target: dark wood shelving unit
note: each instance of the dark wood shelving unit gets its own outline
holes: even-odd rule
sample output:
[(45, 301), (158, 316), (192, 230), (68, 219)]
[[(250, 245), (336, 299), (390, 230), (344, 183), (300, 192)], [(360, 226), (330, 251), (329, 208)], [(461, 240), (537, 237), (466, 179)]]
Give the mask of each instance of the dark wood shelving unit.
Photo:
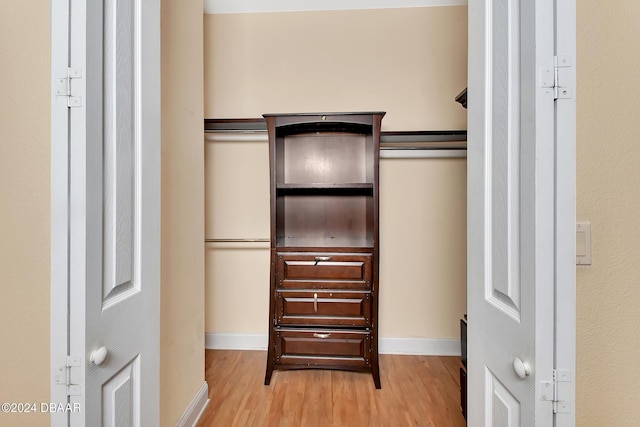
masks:
[(382, 112), (365, 113), (287, 114), (265, 114), (269, 138), (271, 173), (271, 261), (269, 343), (265, 385), (269, 385), (273, 370), (314, 368), (365, 371), (372, 374), (376, 388), (380, 388), (378, 357), (378, 271), (379, 249), (378, 233), (379, 187), (378, 171)]
[(373, 185), (369, 183), (349, 183), (329, 184), (324, 183), (320, 184), (286, 184), (278, 185), (276, 190), (278, 194), (297, 194), (301, 195), (306, 194), (364, 194), (362, 195), (370, 194), (373, 190)]

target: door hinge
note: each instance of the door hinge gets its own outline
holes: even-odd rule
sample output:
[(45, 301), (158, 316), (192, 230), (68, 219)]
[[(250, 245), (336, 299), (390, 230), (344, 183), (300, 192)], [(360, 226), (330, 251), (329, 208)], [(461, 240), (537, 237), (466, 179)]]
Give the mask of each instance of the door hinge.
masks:
[(55, 384), (59, 385), (63, 385), (67, 387), (67, 395), (72, 396), (77, 396), (81, 395), (81, 386), (78, 384), (72, 384), (71, 374), (73, 368), (82, 368), (82, 356), (67, 356), (65, 366), (61, 366), (57, 368), (54, 377)]
[(553, 369), (553, 381), (540, 381), (540, 400), (551, 402), (553, 406), (553, 413), (572, 413), (572, 407), (571, 402), (567, 401), (562, 392), (561, 393), (562, 388), (558, 383), (571, 383), (571, 371), (567, 370), (559, 370)]
[(67, 68), (67, 76), (61, 78), (55, 79), (55, 90), (56, 96), (62, 96), (67, 98), (67, 107), (82, 107), (82, 98), (78, 96), (72, 96), (72, 79), (82, 79), (82, 70), (78, 68)]
[(554, 68), (540, 68), (540, 88), (546, 88), (553, 89), (554, 99), (568, 99), (572, 97), (572, 89), (569, 87), (563, 86), (559, 74), (560, 74), (559, 70), (562, 68), (573, 67), (572, 61), (570, 56), (565, 56), (559, 55), (554, 57)]

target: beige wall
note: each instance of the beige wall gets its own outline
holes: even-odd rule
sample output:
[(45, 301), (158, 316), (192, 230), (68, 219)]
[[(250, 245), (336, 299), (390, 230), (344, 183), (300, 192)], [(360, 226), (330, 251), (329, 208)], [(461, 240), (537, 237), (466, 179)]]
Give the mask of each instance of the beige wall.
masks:
[[(49, 389), (50, 245), (50, 75), (50, 1), (3, 1), (0, 16), (0, 98), (0, 207), (0, 402), (49, 402)], [(45, 414), (0, 414), (0, 426), (48, 425), (49, 417)]]
[(173, 426), (204, 383), (204, 255), (203, 250), (204, 228), (204, 168), (202, 135), (203, 121), (203, 46), (202, 1), (162, 0), (162, 197), (161, 220), (162, 224), (161, 329), (161, 418), (163, 426)]
[[(269, 164), (268, 143), (262, 134), (257, 140), (239, 142), (226, 139), (213, 141), (208, 137), (205, 146), (206, 191), (205, 196), (205, 234), (207, 238), (269, 238)], [(269, 290), (269, 243), (207, 243), (205, 252), (206, 276), (205, 331), (209, 333), (267, 334)]]
[[(263, 112), (278, 112), (386, 110), (382, 130), (437, 130), (466, 128), (466, 112), (453, 98), (466, 86), (466, 6), (407, 9), (223, 15), (205, 15), (205, 116), (211, 118), (235, 118), (260, 117)], [(385, 159), (381, 161), (381, 264), (380, 337), (387, 338), (458, 339), (458, 318), (465, 312), (466, 196), (466, 161), (462, 159)], [(267, 142), (206, 142), (206, 235), (210, 238), (269, 238), (269, 178)], [(268, 319), (269, 259), (268, 244), (237, 245), (211, 244), (206, 249), (206, 333), (267, 335)]]
[(638, 216), (640, 209), (640, 165), (640, 81), (638, 73), (640, 69), (640, 4), (635, 0), (612, 2), (578, 1), (577, 64), (577, 220), (592, 223), (592, 266), (577, 267), (577, 426), (638, 426), (638, 396), (640, 392), (640, 336), (637, 326), (640, 319), (640, 256), (635, 245), (640, 239)]
[(380, 166), (380, 337), (392, 338), (459, 339), (459, 320), (466, 311), (466, 159), (382, 159)]
[(466, 7), (427, 7), (429, 8), (251, 14), (205, 15), (205, 116), (209, 118), (226, 118), (257, 117), (269, 112), (354, 111), (382, 110), (388, 112), (383, 121), (383, 130), (401, 130), (466, 129), (466, 113), (453, 99), (466, 85)]
[[(0, 83), (2, 98), (0, 105), (0, 126), (2, 133), (0, 149), (0, 272), (2, 276), (0, 304), (0, 402), (49, 402), (50, 379), (50, 174), (50, 1), (4, 1), (0, 18)], [(203, 232), (202, 87), (202, 1), (185, 2), (163, 0), (163, 54), (162, 237), (162, 306), (161, 397), (163, 425), (174, 425), (204, 381), (203, 339), (204, 325), (202, 300), (204, 277), (202, 245)], [(49, 417), (45, 414), (0, 414), (0, 426), (49, 426)]]

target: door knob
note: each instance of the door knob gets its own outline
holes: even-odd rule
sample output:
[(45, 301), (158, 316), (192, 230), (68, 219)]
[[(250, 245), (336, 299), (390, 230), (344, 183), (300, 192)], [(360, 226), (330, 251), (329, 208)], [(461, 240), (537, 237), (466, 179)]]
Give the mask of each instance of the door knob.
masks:
[(515, 358), (513, 364), (513, 368), (516, 374), (520, 379), (524, 379), (530, 375), (531, 374), (531, 370), (530, 366), (527, 362), (523, 362), (520, 358)]
[(98, 366), (102, 364), (106, 359), (108, 355), (108, 351), (106, 347), (103, 346), (98, 349), (93, 351), (90, 356), (90, 361), (96, 365)]

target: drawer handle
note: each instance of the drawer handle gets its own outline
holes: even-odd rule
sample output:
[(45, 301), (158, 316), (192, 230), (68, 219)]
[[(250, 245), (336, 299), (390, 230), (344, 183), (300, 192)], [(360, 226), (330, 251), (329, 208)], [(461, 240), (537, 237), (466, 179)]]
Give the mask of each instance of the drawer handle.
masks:
[(330, 256), (316, 256), (315, 259), (315, 264), (313, 265), (317, 265), (319, 261), (329, 261), (333, 258)]
[(332, 335), (329, 333), (313, 333), (313, 336), (317, 338), (324, 339), (328, 338)]
[(314, 310), (317, 314), (318, 308), (318, 297), (317, 293), (314, 293)]

